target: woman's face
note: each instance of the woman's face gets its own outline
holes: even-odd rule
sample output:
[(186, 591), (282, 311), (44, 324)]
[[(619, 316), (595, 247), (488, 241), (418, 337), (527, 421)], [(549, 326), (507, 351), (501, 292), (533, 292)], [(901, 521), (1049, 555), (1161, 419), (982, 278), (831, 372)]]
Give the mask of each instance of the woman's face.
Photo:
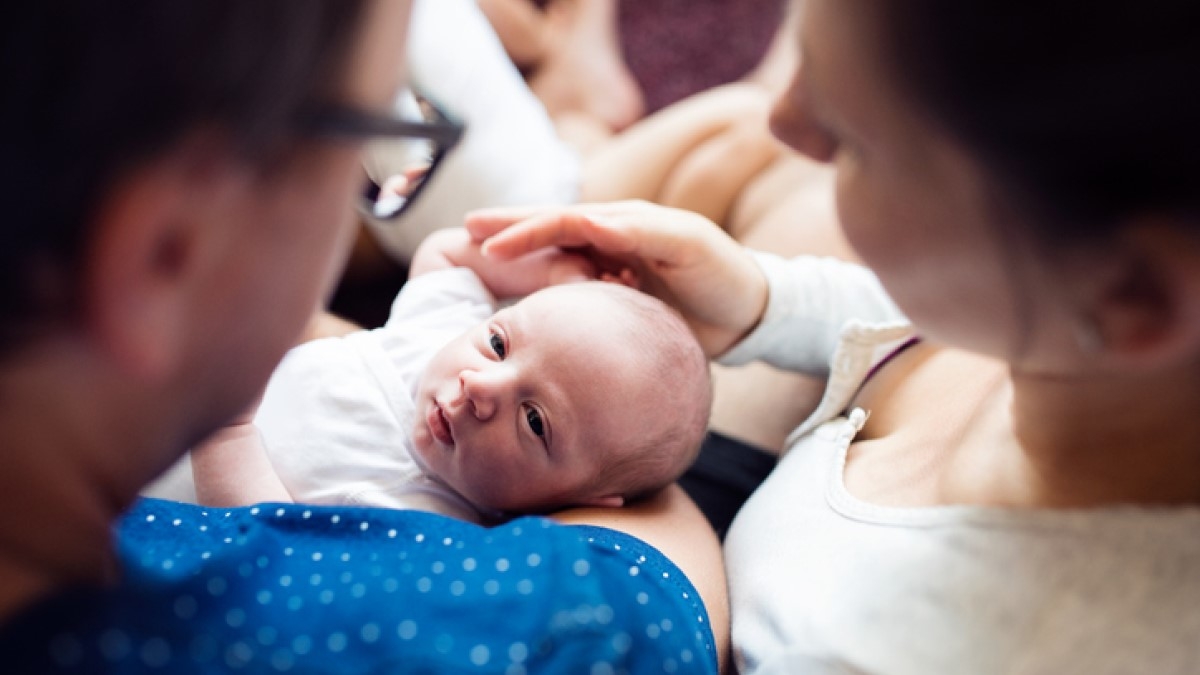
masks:
[(1013, 285), (1026, 276), (1013, 269), (1014, 260), (1028, 261), (1014, 232), (1007, 234), (990, 214), (982, 173), (965, 151), (920, 114), (899, 89), (879, 48), (878, 22), (869, 3), (858, 0), (808, 0), (803, 23), (801, 69), (772, 112), (772, 129), (781, 140), (818, 160), (832, 163), (837, 172), (836, 195), (840, 219), (847, 239), (923, 335), (929, 339), (1004, 358), (1023, 350), (1020, 339), (1028, 327), (1021, 325), (1018, 303), (1028, 292)]

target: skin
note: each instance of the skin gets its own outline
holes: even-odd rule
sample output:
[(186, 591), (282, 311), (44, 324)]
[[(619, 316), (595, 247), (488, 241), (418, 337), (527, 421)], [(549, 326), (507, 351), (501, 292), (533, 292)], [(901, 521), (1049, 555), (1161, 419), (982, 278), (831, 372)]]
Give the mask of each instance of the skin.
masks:
[[(464, 229), (444, 229), (426, 238), (414, 256), (409, 278), (455, 268), (471, 269), (491, 295), (501, 300), (520, 300), (442, 346), (427, 365), (418, 384), (416, 421), (410, 433), (422, 469), (483, 510), (517, 513), (547, 512), (571, 505), (620, 507), (627, 493), (640, 489), (629, 481), (599, 480), (611, 468), (638, 458), (648, 439), (661, 436), (684, 412), (670, 406), (686, 378), (664, 383), (661, 374), (667, 366), (638, 343), (645, 331), (670, 330), (624, 306), (607, 292), (616, 288), (594, 285), (563, 288), (561, 284), (594, 281), (596, 270), (585, 258), (552, 250), (506, 262), (485, 258)], [(255, 426), (252, 408), (190, 451), (197, 496), (201, 504), (234, 506), (293, 499), (277, 476)], [(309, 321), (304, 339), (348, 334), (362, 328), (322, 312)], [(638, 468), (641, 479), (669, 483), (671, 466), (683, 467), (685, 456), (663, 457), (656, 475), (646, 463)]]
[[(568, 506), (622, 507), (624, 486), (595, 482), (606, 466), (625, 460), (670, 412), (661, 406), (665, 391), (643, 381), (648, 367), (633, 345), (620, 349), (621, 323), (631, 320), (614, 305), (611, 312), (596, 313), (594, 298), (589, 298), (588, 312), (580, 312), (580, 296), (559, 290), (542, 293), (500, 312), (446, 344), (432, 359), (419, 384), (416, 421), (412, 433), (416, 460), (424, 471), (483, 510), (517, 513), (542, 513)], [(249, 410), (190, 451), (198, 502), (214, 506), (242, 506), (266, 501), (290, 502), (294, 500), (278, 477)], [(361, 330), (343, 322), (327, 325), (332, 331)]]
[(565, 121), (572, 127), (602, 138), (635, 122), (644, 113), (641, 92), (622, 58), (617, 31), (617, 3), (613, 0), (556, 0), (540, 8), (527, 0), (482, 0), (479, 4), (512, 61), (528, 75), (530, 87), (543, 102), (552, 118), (561, 126)]
[[(595, 506), (620, 506), (623, 501), (615, 486), (593, 485), (591, 480), (603, 466), (617, 461), (655, 432), (660, 415), (646, 412), (661, 408), (662, 389), (646, 385), (644, 374), (648, 369), (635, 348), (622, 348), (622, 323), (632, 320), (616, 307), (604, 312), (591, 297), (582, 305), (580, 296), (565, 288), (546, 290), (500, 312), (445, 346), (433, 357), (420, 382), (417, 395), (418, 419), (413, 438), (417, 458), (424, 466), (473, 503), (499, 511), (539, 511), (565, 503)], [(452, 432), (453, 442), (446, 442), (431, 431), (445, 423)]]
[[(0, 494), (8, 508), (0, 509), (0, 620), (69, 582), (101, 584), (118, 576), (111, 550), (111, 524), (149, 482), (199, 440), (248, 407), (285, 351), (294, 343), (328, 291), (352, 239), (349, 218), (360, 183), (360, 142), (309, 143), (283, 168), (264, 177), (238, 161), (219, 134), (198, 129), (122, 175), (101, 198), (90, 222), (78, 284), (80, 310), (74, 321), (54, 325), (0, 366), (0, 445), (21, 451), (0, 453)], [(645, 539), (681, 566), (704, 596), (722, 660), (726, 663), (728, 616), (719, 546), (701, 514), (677, 487), (618, 515), (587, 510), (563, 515), (564, 520), (612, 526)], [(390, 0), (371, 5), (344, 77), (334, 92), (343, 101), (383, 113), (401, 84), (409, 1)]]
[[(346, 219), (360, 175), (357, 144), (313, 143), (276, 175), (263, 177), (238, 161), (219, 135), (196, 130), (143, 164), (127, 170), (96, 207), (79, 279), (80, 311), (75, 321), (54, 326), (0, 371), (0, 431), (5, 447), (22, 448), (0, 459), (0, 492), (12, 506), (0, 519), (0, 617), (65, 581), (99, 582), (113, 575), (109, 525), (136, 496), (139, 489), (181, 455), (186, 447), (248, 404), (329, 289), (352, 234)], [(407, 2), (377, 6), (353, 61), (356, 67), (335, 93), (364, 107), (382, 110), (400, 81)]]
[[(857, 401), (875, 412), (859, 446), (851, 449), (846, 476), (848, 488), (879, 503), (915, 505), (958, 503), (1027, 507), (1092, 506), (1123, 502), (1190, 503), (1200, 497), (1194, 427), (1176, 424), (1195, 403), (1195, 319), (1155, 311), (1155, 294), (1173, 295), (1182, 306), (1195, 303), (1179, 294), (1197, 282), (1184, 266), (1198, 254), (1195, 242), (1181, 243), (1178, 254), (1163, 255), (1172, 238), (1167, 231), (1147, 232), (1141, 222), (1130, 223), (1127, 236), (1098, 249), (1046, 250), (1026, 224), (998, 214), (987, 202), (995, 183), (968, 150), (939, 130), (894, 84), (882, 55), (858, 48), (881, 28), (865, 3), (842, 6), (819, 0), (811, 3), (802, 36), (805, 70), (776, 108), (772, 123), (779, 137), (837, 168), (837, 203), (846, 238), (932, 345), (905, 356), (889, 376), (868, 384)], [(1137, 261), (1153, 255), (1159, 268), (1180, 272), (1175, 290), (1164, 286), (1140, 295), (1126, 292), (1137, 283), (1157, 284), (1166, 280), (1135, 280)], [(1095, 321), (1106, 343), (1095, 351), (1083, 348), (1073, 334), (1084, 320)]]
[[(801, 38), (803, 69), (775, 106), (771, 125), (781, 141), (837, 170), (837, 204), (846, 238), (914, 323), (926, 342), (894, 360), (866, 385), (855, 403), (873, 414), (850, 451), (844, 480), (853, 494), (876, 504), (916, 506), (960, 504), (1018, 507), (1087, 507), (1122, 503), (1193, 504), (1200, 500), (1200, 424), (1193, 413), (1200, 401), (1196, 375), (1200, 354), (1200, 245), (1180, 224), (1149, 216), (1130, 219), (1116, 238), (1096, 244), (1051, 247), (1033, 235), (1033, 223), (991, 207), (1004, 192), (969, 149), (940, 129), (898, 85), (887, 57), (877, 52), (881, 27), (868, 2), (813, 0), (807, 3)], [(474, 214), (466, 224), (490, 256), (506, 257), (550, 245), (590, 252), (602, 266), (635, 269), (644, 287), (675, 304), (698, 332), (709, 355), (718, 355), (754, 327), (765, 305), (766, 283), (738, 247), (687, 214), (637, 203), (575, 207), (564, 211), (496, 210)], [(1081, 325), (1095, 332), (1097, 340), (1078, 340)]]

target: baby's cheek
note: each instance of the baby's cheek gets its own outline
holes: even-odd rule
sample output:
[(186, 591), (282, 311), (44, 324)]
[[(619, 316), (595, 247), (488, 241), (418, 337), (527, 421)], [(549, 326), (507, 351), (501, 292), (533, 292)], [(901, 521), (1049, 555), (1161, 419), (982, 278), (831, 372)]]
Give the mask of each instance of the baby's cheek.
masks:
[(485, 475), (477, 477), (480, 491), (486, 493), (488, 500), (496, 509), (522, 511), (528, 510), (529, 505), (540, 503), (544, 494), (554, 486), (547, 483), (550, 479), (541, 475), (527, 462), (510, 456), (506, 461), (493, 465)]

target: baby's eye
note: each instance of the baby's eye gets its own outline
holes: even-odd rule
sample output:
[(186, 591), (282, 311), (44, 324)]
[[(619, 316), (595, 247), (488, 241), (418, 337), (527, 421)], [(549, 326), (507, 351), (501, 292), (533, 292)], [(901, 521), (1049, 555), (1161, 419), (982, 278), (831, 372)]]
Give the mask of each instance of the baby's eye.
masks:
[(540, 413), (535, 409), (531, 407), (526, 409), (526, 419), (529, 426), (533, 433), (540, 438), (544, 438), (544, 429), (542, 419)]
[(506, 357), (506, 348), (502, 336), (495, 332), (490, 332), (488, 340), (491, 348), (501, 360)]

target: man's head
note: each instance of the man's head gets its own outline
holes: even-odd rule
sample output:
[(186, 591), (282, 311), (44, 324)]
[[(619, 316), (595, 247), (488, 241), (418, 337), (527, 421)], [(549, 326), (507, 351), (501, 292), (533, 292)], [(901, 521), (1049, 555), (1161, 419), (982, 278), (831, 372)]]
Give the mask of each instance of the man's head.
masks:
[(712, 396), (705, 356), (683, 321), (662, 302), (620, 285), (593, 282), (547, 288), (500, 312), (445, 346), (433, 359), (419, 384), (414, 442), (419, 462), (479, 507), (501, 511), (536, 512), (574, 505), (616, 506), (649, 493), (677, 478), (695, 457), (707, 425)]
[(139, 172), (177, 152), (201, 133), (250, 169), (261, 169), (273, 162), (294, 157), (296, 115), (304, 104), (331, 95), (340, 82), (362, 15), (363, 2), (120, 2), (99, 4), (86, 2), (22, 3), (5, 7), (0, 25), (5, 53), (0, 75), (7, 101), (0, 109), (0, 122), (5, 130), (1, 159), (5, 212), (0, 249), (0, 344), (6, 352), (47, 323), (70, 320), (71, 312), (79, 308), (78, 283), (87, 266), (89, 250), (111, 201)]
[[(385, 113), (401, 82), (409, 1), (311, 0), (119, 0), (112, 2), (8, 3), (0, 13), (0, 86), (6, 94), (1, 110), (0, 181), (5, 209), (0, 245), (0, 384), (36, 369), (39, 386), (59, 386), (53, 363), (70, 363), (76, 381), (45, 415), (63, 418), (89, 405), (101, 412), (90, 422), (97, 446), (122, 441), (129, 461), (164, 462), (250, 402), (331, 285), (352, 233), (348, 222), (361, 174), (359, 142), (311, 137), (301, 124), (309, 110), (329, 104)], [(154, 445), (162, 455), (146, 458), (134, 447)], [(143, 481), (150, 466), (128, 469)], [(141, 424), (122, 422), (136, 410)]]

